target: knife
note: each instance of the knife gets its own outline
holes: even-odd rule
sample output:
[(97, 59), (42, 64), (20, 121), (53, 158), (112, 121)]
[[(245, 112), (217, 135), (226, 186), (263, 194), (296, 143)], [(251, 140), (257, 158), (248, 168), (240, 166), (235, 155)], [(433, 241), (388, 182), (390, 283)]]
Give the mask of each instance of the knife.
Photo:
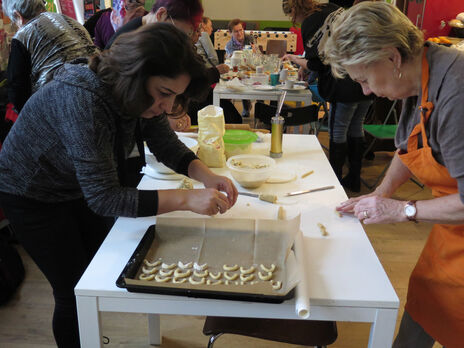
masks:
[[(318, 188), (305, 190), (287, 193), (283, 196), (292, 196), (304, 194), (314, 192), (332, 189), (336, 187), (334, 186), (326, 186)], [(261, 199), (261, 200), (270, 201), (270, 197), (276, 197), (275, 195), (269, 194), (261, 194), (246, 192), (237, 192), (241, 195), (243, 195)]]
[(335, 186), (325, 186), (318, 188), (305, 190), (292, 192), (285, 194), (285, 196), (292, 196), (299, 195), (303, 194), (310, 193), (314, 192), (327, 190), (335, 188)]

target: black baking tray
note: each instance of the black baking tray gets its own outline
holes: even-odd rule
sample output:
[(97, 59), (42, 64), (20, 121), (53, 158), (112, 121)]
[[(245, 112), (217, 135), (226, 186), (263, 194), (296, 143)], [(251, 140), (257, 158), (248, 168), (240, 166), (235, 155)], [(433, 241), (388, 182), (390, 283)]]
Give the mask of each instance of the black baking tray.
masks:
[(286, 300), (293, 298), (295, 290), (294, 288), (286, 294), (282, 295), (265, 295), (235, 292), (210, 291), (197, 289), (173, 288), (127, 284), (124, 278), (134, 278), (153, 242), (156, 235), (156, 225), (151, 225), (147, 230), (144, 236), (137, 247), (116, 281), (116, 285), (120, 288), (125, 288), (130, 292), (149, 293), (184, 296), (190, 297), (231, 300), (257, 302), (276, 303), (281, 303)]

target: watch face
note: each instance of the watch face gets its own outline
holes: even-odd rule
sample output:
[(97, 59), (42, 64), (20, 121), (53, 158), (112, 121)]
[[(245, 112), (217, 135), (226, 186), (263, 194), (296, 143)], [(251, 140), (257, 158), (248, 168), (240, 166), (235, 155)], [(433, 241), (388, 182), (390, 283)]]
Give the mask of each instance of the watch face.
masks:
[(415, 207), (411, 205), (407, 205), (406, 207), (405, 205), (405, 211), (404, 209), (406, 216), (411, 217), (415, 216), (416, 212), (416, 208)]

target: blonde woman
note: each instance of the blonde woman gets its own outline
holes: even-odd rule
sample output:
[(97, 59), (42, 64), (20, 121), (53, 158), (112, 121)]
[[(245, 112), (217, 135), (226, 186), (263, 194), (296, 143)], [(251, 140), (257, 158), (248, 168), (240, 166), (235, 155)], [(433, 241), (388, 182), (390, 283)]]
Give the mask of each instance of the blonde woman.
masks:
[[(464, 75), (464, 55), (459, 51), (430, 43), (424, 43), (423, 34), (395, 6), (382, 2), (365, 2), (355, 6), (340, 16), (333, 26), (332, 34), (325, 46), (324, 53), (336, 76), (348, 75), (360, 84), (365, 94), (373, 94), (391, 99), (404, 99), (395, 141), (397, 150), (385, 178), (373, 193), (345, 201), (337, 209), (343, 212), (352, 212), (365, 223), (393, 223), (415, 221), (435, 223), (410, 278), (406, 305), (399, 332), (393, 347), (429, 348), (437, 341), (448, 348), (462, 347), (464, 339), (464, 164), (462, 160), (464, 153), (464, 130), (462, 102), (464, 98), (462, 83)], [(431, 188), (434, 198), (415, 202), (391, 198), (397, 188), (413, 175), (417, 176), (427, 187)]]

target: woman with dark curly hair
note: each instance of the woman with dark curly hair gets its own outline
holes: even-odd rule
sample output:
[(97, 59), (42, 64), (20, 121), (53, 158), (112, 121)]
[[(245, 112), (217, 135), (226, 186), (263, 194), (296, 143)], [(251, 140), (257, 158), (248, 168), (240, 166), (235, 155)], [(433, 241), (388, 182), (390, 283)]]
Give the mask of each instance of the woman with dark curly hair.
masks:
[[(160, 23), (143, 26), (140, 30), (121, 35), (111, 49), (91, 59), (89, 64), (65, 64), (52, 80), (29, 99), (6, 140), (0, 154), (0, 203), (19, 240), (50, 282), (55, 300), (53, 328), (58, 347), (79, 347), (79, 340), (76, 307), (73, 289), (108, 232), (107, 217), (125, 216), (130, 217), (150, 216), (176, 210), (189, 210), (197, 213), (212, 215), (226, 212), (237, 200), (237, 191), (230, 179), (213, 174), (177, 137), (170, 128), (165, 114), (174, 108), (183, 109), (190, 98), (201, 98), (208, 87), (204, 63), (195, 50), (188, 36), (170, 24)], [(144, 121), (145, 139), (149, 148), (159, 160), (174, 170), (204, 183), (206, 189), (184, 190), (141, 190), (122, 186), (118, 173), (124, 173), (124, 161), (134, 146), (137, 122)]]

